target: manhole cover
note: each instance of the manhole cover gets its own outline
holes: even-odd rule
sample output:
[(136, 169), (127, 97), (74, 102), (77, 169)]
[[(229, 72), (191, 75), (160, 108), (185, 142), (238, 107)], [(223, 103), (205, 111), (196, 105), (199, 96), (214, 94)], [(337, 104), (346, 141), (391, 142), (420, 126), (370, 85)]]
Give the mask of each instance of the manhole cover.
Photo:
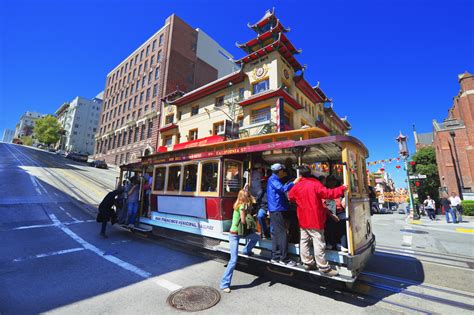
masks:
[(183, 288), (174, 292), (168, 297), (167, 302), (173, 307), (177, 309), (190, 312), (194, 312), (204, 310), (212, 307), (217, 304), (220, 300), (220, 295), (219, 291), (211, 287), (203, 286), (192, 286), (190, 287)]
[(407, 229), (400, 229), (400, 231), (406, 233), (421, 234), (428, 234), (428, 232), (419, 230)]

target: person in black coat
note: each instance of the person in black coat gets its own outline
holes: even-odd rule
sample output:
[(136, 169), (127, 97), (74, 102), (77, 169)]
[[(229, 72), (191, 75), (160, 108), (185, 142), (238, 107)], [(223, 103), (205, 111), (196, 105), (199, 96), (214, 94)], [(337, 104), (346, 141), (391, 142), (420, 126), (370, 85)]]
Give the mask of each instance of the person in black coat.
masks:
[(124, 188), (120, 185), (117, 189), (107, 194), (99, 205), (99, 209), (97, 218), (97, 222), (101, 222), (102, 224), (100, 233), (100, 237), (107, 238), (106, 231), (107, 222), (110, 220), (113, 225), (116, 221), (116, 213), (112, 208), (116, 202), (116, 197), (120, 195), (124, 192)]

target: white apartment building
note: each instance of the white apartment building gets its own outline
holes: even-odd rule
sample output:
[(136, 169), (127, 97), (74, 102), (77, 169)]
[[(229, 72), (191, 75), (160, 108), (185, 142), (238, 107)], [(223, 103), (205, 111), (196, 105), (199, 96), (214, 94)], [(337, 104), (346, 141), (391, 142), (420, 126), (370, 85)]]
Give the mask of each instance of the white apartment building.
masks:
[(41, 113), (27, 111), (21, 116), (19, 121), (16, 125), (14, 137), (19, 138), (25, 136), (30, 136), (33, 134), (33, 130), (36, 120), (45, 116), (44, 114), (39, 114)]
[(74, 152), (91, 155), (94, 152), (95, 136), (98, 126), (102, 105), (103, 91), (92, 99), (88, 99), (78, 96), (69, 103), (63, 104), (55, 113), (64, 131), (58, 145), (59, 149)]

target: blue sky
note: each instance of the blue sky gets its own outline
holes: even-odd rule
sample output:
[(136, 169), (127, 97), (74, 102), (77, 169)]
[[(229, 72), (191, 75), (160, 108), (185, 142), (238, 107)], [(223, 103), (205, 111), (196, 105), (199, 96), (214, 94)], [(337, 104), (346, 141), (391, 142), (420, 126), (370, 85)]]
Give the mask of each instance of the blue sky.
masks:
[[(93, 97), (104, 88), (106, 74), (164, 24), (165, 18), (174, 12), (195, 28), (200, 27), (237, 58), (244, 54), (234, 46), (236, 41), (243, 42), (255, 35), (246, 25), (261, 18), (265, 11), (274, 6), (283, 24), (292, 29), (288, 36), (297, 48), (302, 48), (303, 52), (296, 58), (308, 66), (305, 76), (310, 83), (315, 84), (319, 81), (322, 88), (334, 101), (334, 108), (339, 115), (347, 116), (353, 127), (352, 135), (361, 139), (369, 148), (371, 161), (397, 156), (397, 147), (394, 139), (400, 131), (409, 134), (409, 141), (413, 141), (412, 126), (414, 122), (419, 132), (430, 132), (432, 119), (443, 120), (459, 87), (456, 75), (465, 71), (474, 72), (474, 33), (472, 25), (474, 18), (474, 2), (470, 0), (431, 1), (427, 0), (383, 1), (224, 1), (66, 0), (62, 1), (16, 0), (0, 0), (0, 133), (5, 128), (13, 128), (21, 113), (27, 110), (52, 113), (64, 102), (72, 100), (76, 96)], [(403, 181), (402, 172), (387, 166), (399, 184)]]

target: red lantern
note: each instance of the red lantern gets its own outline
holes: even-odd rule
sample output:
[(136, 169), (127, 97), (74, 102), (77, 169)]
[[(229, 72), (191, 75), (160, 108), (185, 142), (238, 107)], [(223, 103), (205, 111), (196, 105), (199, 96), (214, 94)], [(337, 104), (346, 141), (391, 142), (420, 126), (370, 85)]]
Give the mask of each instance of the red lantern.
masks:
[(415, 182), (416, 187), (419, 187), (420, 186), (420, 182), (418, 181)]
[(380, 171), (383, 172), (386, 170), (383, 168), (381, 168)]
[(415, 161), (410, 161), (410, 165), (413, 166), (416, 164)]
[(399, 169), (402, 167), (400, 165), (396, 165), (396, 168)]

